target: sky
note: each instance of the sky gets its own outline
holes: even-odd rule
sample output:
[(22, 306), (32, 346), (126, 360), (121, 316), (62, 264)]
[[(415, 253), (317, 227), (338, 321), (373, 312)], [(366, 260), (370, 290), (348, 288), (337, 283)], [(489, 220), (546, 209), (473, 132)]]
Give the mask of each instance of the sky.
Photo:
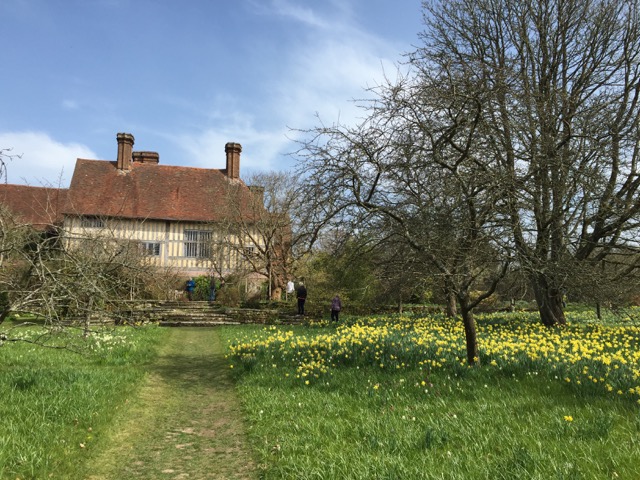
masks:
[(241, 175), (264, 171), (292, 169), (300, 130), (338, 121), (352, 125), (361, 114), (353, 100), (371, 97), (365, 89), (381, 83), (385, 75), (393, 79), (406, 54), (415, 48), (422, 25), (421, 0), (0, 0), (0, 63), (2, 70), (0, 85), (0, 148), (14, 157), (6, 163), (8, 183), (68, 187), (77, 158), (115, 160), (117, 152), (116, 133), (125, 132), (135, 136), (134, 151), (158, 151), (161, 164), (225, 169), (224, 145), (229, 141), (242, 144)]

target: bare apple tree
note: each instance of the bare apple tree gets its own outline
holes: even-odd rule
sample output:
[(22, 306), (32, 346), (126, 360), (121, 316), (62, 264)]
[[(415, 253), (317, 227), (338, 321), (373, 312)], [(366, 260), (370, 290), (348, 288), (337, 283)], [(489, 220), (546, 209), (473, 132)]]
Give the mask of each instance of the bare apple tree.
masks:
[(476, 99), (456, 93), (467, 80), (461, 76), (455, 86), (432, 81), (420, 74), (401, 78), (399, 82), (386, 84), (372, 91), (377, 97), (367, 106), (369, 115), (356, 127), (341, 125), (321, 126), (308, 132), (298, 153), (317, 212), (334, 212), (334, 221), (347, 222), (354, 228), (373, 229), (387, 237), (386, 245), (392, 248), (395, 242), (399, 255), (407, 246), (417, 258), (429, 263), (437, 273), (444, 288), (457, 301), (464, 324), (468, 363), (475, 364), (479, 358), (473, 309), (494, 292), (499, 280), (506, 274), (510, 260), (509, 248), (502, 240), (504, 232), (495, 206), (499, 199), (499, 181), (492, 174), (479, 133), (482, 123), (480, 105)]
[(87, 334), (92, 323), (107, 320), (111, 323), (129, 321), (128, 310), (121, 307), (124, 300), (141, 297), (157, 276), (157, 268), (147, 260), (137, 242), (127, 239), (122, 239), (108, 230), (93, 234), (67, 232), (61, 227), (42, 231), (22, 222), (3, 205), (0, 209), (0, 325), (12, 313), (26, 314), (55, 329), (71, 326), (80, 326)]

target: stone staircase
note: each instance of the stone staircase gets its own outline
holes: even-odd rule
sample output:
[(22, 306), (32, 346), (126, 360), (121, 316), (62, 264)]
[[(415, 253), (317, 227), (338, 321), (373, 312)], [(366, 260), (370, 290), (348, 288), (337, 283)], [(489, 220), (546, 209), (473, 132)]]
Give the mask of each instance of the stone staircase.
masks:
[(138, 309), (132, 310), (133, 317), (145, 321), (156, 322), (162, 326), (207, 326), (233, 324), (242, 323), (234, 320), (232, 316), (227, 315), (225, 309), (213, 303), (191, 301), (193, 302), (172, 302), (156, 303), (146, 306), (140, 306)]
[(268, 323), (299, 323), (301, 319), (294, 315), (283, 314), (277, 310), (236, 308), (224, 307), (214, 302), (198, 301), (137, 301), (133, 302), (123, 302), (120, 312), (121, 317), (132, 323), (142, 323), (153, 322), (163, 326), (173, 326), (206, 327), (220, 325), (233, 325), (249, 323), (263, 324)]
[[(289, 312), (273, 309), (229, 308), (214, 302), (198, 301), (157, 301), (140, 300), (136, 301), (121, 301), (111, 305), (108, 311), (96, 311), (91, 316), (90, 325), (136, 324), (156, 323), (161, 326), (176, 327), (180, 326), (189, 327), (208, 327), (220, 325), (257, 324), (299, 324), (303, 322), (304, 318)], [(62, 322), (67, 325), (84, 326), (86, 321), (85, 317), (68, 317)]]

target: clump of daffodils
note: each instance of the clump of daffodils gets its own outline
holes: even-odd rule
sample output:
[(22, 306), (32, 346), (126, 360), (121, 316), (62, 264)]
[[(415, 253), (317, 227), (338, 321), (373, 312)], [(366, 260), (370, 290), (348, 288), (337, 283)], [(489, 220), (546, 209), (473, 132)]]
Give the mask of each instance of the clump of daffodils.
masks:
[[(236, 340), (229, 348), (229, 357), (233, 363), (263, 364), (272, 368), (295, 369), (295, 376), (307, 385), (336, 368), (362, 367), (366, 366), (387, 371), (419, 370), (428, 373), (437, 370), (455, 368), (466, 362), (463, 322), (435, 317), (416, 318), (405, 316), (377, 317), (363, 317), (353, 324), (345, 324), (329, 331), (316, 327), (294, 332), (285, 328), (268, 327), (251, 337)], [(509, 314), (509, 322), (493, 322), (497, 314), (477, 315), (477, 335), (481, 355), (480, 362), (487, 368), (519, 367), (525, 372), (547, 371), (572, 388), (594, 388), (613, 395), (628, 395), (640, 402), (640, 327), (624, 323), (617, 325), (602, 325), (586, 320), (574, 323), (561, 331), (546, 329), (527, 312)]]

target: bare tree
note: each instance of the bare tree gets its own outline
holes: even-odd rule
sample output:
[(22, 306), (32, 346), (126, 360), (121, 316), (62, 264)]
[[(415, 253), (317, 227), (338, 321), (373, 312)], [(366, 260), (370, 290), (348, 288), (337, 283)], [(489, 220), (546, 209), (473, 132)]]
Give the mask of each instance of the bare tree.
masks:
[[(411, 55), (411, 60), (427, 85), (436, 82), (477, 104), (479, 119), (477, 133), (494, 176), (501, 181), (501, 200), (496, 206), (502, 213), (521, 266), (528, 274), (544, 325), (565, 324), (562, 299), (578, 263), (598, 265), (608, 256), (621, 251), (637, 251), (640, 207), (638, 159), (640, 155), (640, 16), (637, 0), (479, 0), (471, 3), (463, 0), (424, 1), (426, 30), (421, 35), (424, 45)], [(453, 105), (452, 116), (465, 112), (462, 105)], [(603, 279), (592, 275), (594, 282)]]
[(482, 154), (484, 146), (476, 141), (482, 118), (477, 101), (456, 93), (456, 88), (441, 89), (437, 83), (427, 84), (408, 77), (374, 90), (378, 98), (368, 106), (369, 116), (355, 128), (339, 125), (321, 126), (310, 132), (299, 153), (316, 208), (340, 222), (350, 222), (353, 228), (381, 228), (389, 238), (405, 244), (437, 270), (447, 290), (457, 299), (465, 328), (468, 363), (476, 363), (479, 358), (473, 309), (494, 292), (498, 282), (506, 273), (509, 262), (509, 249), (500, 241), (503, 237), (495, 208), (498, 192), (496, 179), (491, 175), (488, 160)]
[(361, 249), (358, 254), (371, 257), (370, 261), (375, 269), (380, 297), (390, 303), (396, 303), (398, 313), (403, 313), (404, 304), (415, 298), (422, 298), (427, 290), (440, 283), (440, 278), (430, 261), (410, 247), (403, 238), (397, 238), (393, 235), (388, 235), (388, 229), (378, 229), (382, 233), (387, 233), (374, 244), (370, 245), (368, 251)]
[(157, 268), (146, 260), (138, 242), (119, 238), (104, 231), (92, 235), (74, 233), (73, 237), (61, 227), (54, 230), (40, 231), (19, 221), (7, 208), (1, 207), (0, 212), (0, 290), (2, 297), (0, 304), (0, 324), (12, 313), (32, 314), (49, 327), (81, 326), (87, 335), (93, 322), (109, 319), (109, 323), (127, 321), (126, 313), (122, 317), (122, 301), (137, 296), (150, 286), (156, 277)]
[(268, 280), (268, 294), (270, 299), (278, 299), (287, 279), (291, 278), (294, 260), (302, 242), (303, 235), (299, 227), (299, 197), (297, 177), (287, 172), (255, 173), (244, 180), (253, 194), (249, 198), (239, 195), (240, 186), (231, 184), (227, 193), (227, 206), (222, 222), (215, 227), (221, 232), (219, 249), (228, 248), (247, 271), (264, 274)]
[(16, 158), (21, 158), (21, 155), (11, 153), (13, 150), (10, 148), (0, 148), (0, 181), (6, 181), (7, 171), (7, 162), (12, 160)]

